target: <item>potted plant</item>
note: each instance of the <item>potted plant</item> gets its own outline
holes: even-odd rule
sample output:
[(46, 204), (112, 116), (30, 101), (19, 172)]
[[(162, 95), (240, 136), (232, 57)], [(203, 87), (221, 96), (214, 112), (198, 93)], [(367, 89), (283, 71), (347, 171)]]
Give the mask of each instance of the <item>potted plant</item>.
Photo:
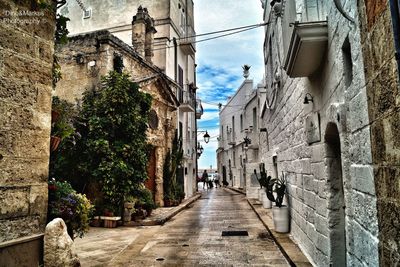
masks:
[(290, 219), (288, 206), (282, 204), (286, 193), (286, 186), (287, 180), (283, 172), (281, 178), (271, 179), (267, 187), (267, 192), (266, 192), (268, 199), (275, 203), (275, 205), (272, 209), (273, 218), (275, 231), (281, 233), (285, 233), (289, 232), (289, 225)]
[(135, 211), (134, 207), (137, 200), (138, 199), (133, 196), (129, 196), (125, 199), (124, 204), (124, 214), (123, 212), (124, 223), (129, 223), (131, 220), (131, 216), (134, 211)]
[(156, 208), (156, 206), (154, 202), (152, 193), (147, 189), (145, 189), (143, 193), (144, 193), (143, 198), (144, 204), (143, 202), (143, 207), (146, 211), (147, 212), (147, 216), (150, 216), (152, 212), (152, 210)]
[(266, 194), (268, 186), (271, 180), (271, 176), (267, 176), (267, 174), (265, 169), (265, 165), (266, 164), (262, 163), (260, 165), (260, 179), (259, 176), (258, 176), (256, 171), (254, 168), (254, 173), (260, 185), (259, 194), (259, 199), (262, 203), (264, 208), (268, 208), (267, 209), (271, 208), (272, 204), (270, 199), (268, 198)]

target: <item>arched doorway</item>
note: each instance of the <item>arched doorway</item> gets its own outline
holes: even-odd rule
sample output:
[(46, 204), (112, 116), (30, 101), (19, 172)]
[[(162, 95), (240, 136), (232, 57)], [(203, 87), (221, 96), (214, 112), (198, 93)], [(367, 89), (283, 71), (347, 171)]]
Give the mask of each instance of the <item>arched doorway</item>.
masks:
[(342, 267), (346, 266), (346, 254), (347, 250), (346, 245), (346, 235), (345, 212), (345, 204), (342, 171), (341, 148), (341, 143), (338, 129), (336, 124), (332, 123), (328, 123), (325, 134), (327, 175), (327, 181), (329, 193), (328, 204), (328, 214), (329, 236), (331, 253), (330, 254), (330, 266), (335, 267), (335, 266)]

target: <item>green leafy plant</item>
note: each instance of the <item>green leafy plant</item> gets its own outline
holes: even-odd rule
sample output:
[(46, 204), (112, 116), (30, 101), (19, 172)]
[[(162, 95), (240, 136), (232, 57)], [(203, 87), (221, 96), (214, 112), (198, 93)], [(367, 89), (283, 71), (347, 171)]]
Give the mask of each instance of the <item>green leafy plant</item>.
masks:
[(267, 188), (269, 183), (271, 179), (271, 176), (267, 176), (267, 174), (265, 169), (265, 165), (266, 164), (262, 163), (259, 165), (260, 171), (260, 178), (257, 174), (256, 168), (255, 170), (254, 168), (254, 173), (259, 183), (261, 188)]
[(65, 44), (68, 42), (68, 38), (67, 36), (69, 32), (67, 28), (67, 22), (71, 20), (70, 19), (60, 14), (57, 14), (56, 21), (55, 44)]
[(82, 137), (78, 143), (80, 162), (78, 166), (84, 179), (90, 179), (100, 184), (102, 194), (107, 202), (117, 207), (121, 207), (126, 196), (133, 195), (147, 178), (147, 166), (149, 150), (146, 136), (148, 117), (151, 105), (151, 95), (140, 91), (138, 85), (132, 82), (128, 74), (121, 74), (114, 71), (102, 78), (102, 87), (95, 91), (88, 91), (84, 96), (80, 120), (77, 126)]
[(75, 128), (73, 124), (74, 117), (76, 116), (76, 110), (73, 104), (70, 103), (57, 97), (53, 97), (52, 102), (52, 110), (56, 110), (59, 114), (58, 119), (52, 123), (51, 134), (52, 135), (60, 137), (62, 140), (74, 134), (75, 132)]
[(183, 157), (182, 141), (178, 138), (178, 134), (176, 130), (172, 145), (172, 150), (168, 152), (164, 163), (163, 176), (164, 200), (173, 200), (171, 201), (179, 200), (182, 195), (183, 194), (178, 192), (184, 191), (183, 186), (183, 175), (180, 174)]
[(153, 195), (149, 189), (148, 191), (148, 189), (144, 187), (140, 189), (138, 193), (138, 204), (146, 210), (152, 210), (157, 207), (156, 206), (153, 199)]
[[(270, 201), (275, 202), (275, 203), (277, 207), (282, 207), (283, 200), (286, 193), (286, 187), (287, 181), (286, 177), (282, 171), (282, 175), (280, 178), (272, 179), (271, 179), (267, 187), (267, 196)], [(274, 191), (276, 194), (276, 198), (273, 193)]]

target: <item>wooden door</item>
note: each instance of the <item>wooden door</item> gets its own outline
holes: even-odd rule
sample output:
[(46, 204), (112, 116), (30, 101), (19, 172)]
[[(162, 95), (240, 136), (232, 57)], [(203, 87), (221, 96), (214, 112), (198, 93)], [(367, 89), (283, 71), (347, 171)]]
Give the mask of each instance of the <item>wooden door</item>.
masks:
[(156, 148), (153, 148), (150, 154), (150, 156), (147, 169), (148, 178), (145, 182), (145, 187), (151, 191), (153, 195), (153, 199), (155, 198), (156, 188)]

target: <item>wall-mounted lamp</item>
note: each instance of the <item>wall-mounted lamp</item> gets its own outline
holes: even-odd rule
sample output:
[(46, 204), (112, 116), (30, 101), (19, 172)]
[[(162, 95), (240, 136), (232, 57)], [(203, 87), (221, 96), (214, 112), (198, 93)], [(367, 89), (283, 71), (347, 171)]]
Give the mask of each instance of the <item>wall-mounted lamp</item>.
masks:
[(250, 139), (246, 136), (244, 139), (245, 147), (248, 147), (249, 144), (251, 144), (251, 139)]
[(308, 92), (305, 96), (303, 104), (309, 104), (309, 102), (313, 102), (313, 96), (309, 93)]
[(199, 158), (203, 152), (204, 150), (202, 146), (201, 146), (199, 142), (198, 141), (197, 148), (197, 158)]
[(272, 0), (270, 4), (273, 9), (274, 12), (277, 17), (280, 17), (282, 14), (282, 7), (281, 0)]
[(83, 64), (85, 63), (85, 59), (83, 54), (80, 54), (76, 55), (76, 60), (77, 64)]

